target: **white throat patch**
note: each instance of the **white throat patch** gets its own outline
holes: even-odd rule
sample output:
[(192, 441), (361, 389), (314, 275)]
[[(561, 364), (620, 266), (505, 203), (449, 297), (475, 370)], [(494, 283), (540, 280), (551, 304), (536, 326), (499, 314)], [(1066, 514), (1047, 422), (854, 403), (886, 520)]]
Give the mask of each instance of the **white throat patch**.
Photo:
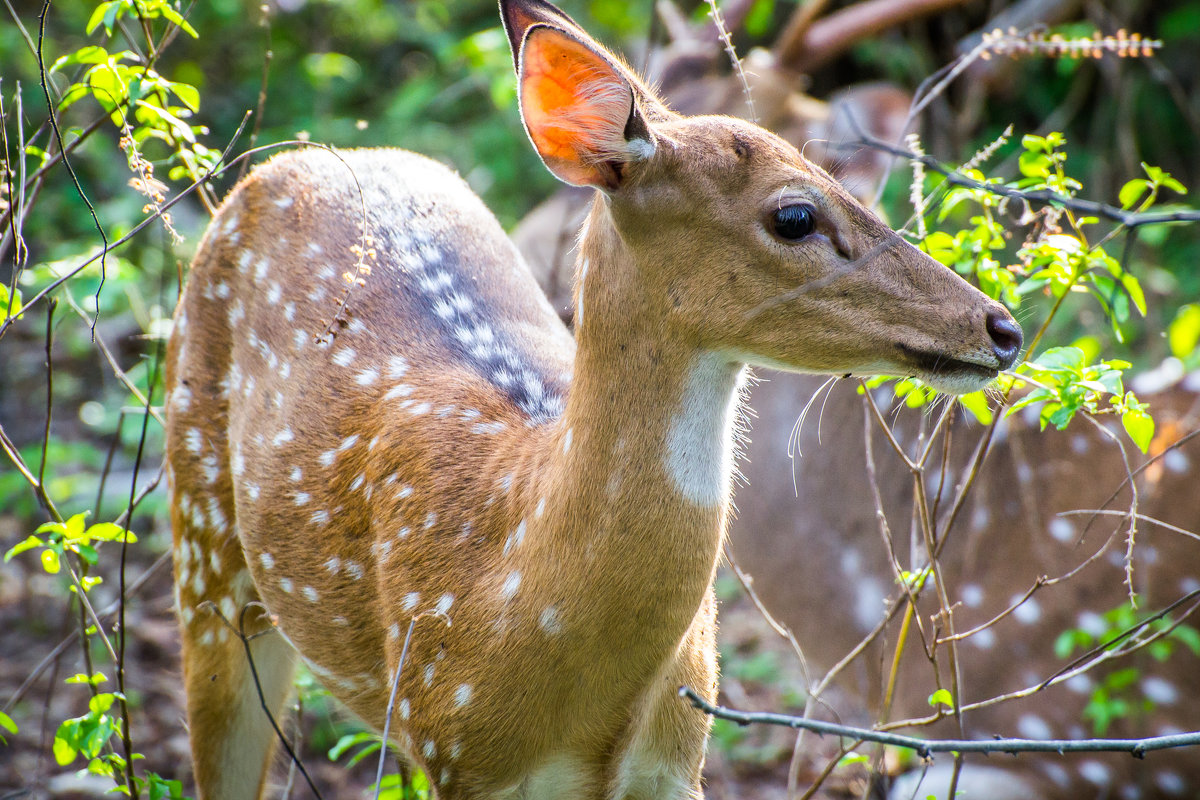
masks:
[(734, 431), (741, 385), (745, 378), (746, 368), (714, 353), (704, 353), (692, 364), (687, 377), (679, 406), (672, 417), (666, 438), (665, 468), (678, 491), (689, 501), (704, 507), (716, 507), (728, 495), (733, 467)]

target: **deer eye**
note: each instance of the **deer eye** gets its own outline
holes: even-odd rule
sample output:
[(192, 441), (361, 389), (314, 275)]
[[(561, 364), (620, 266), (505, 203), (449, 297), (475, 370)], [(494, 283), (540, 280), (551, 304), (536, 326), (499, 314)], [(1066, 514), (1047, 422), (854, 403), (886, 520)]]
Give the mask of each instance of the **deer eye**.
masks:
[(801, 239), (814, 232), (815, 226), (815, 216), (813, 206), (801, 203), (781, 207), (775, 210), (771, 218), (771, 227), (776, 236), (782, 239), (792, 241)]

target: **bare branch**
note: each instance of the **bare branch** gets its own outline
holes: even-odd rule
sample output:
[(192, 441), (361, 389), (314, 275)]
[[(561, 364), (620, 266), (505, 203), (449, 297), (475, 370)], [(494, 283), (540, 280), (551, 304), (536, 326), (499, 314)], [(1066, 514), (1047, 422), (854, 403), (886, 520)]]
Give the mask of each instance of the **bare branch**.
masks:
[(864, 146), (907, 159), (919, 160), (926, 167), (944, 176), (949, 184), (988, 192), (1000, 196), (1019, 199), (1038, 205), (1053, 205), (1063, 207), (1083, 215), (1096, 216), (1114, 221), (1129, 228), (1174, 222), (1200, 222), (1200, 211), (1193, 210), (1165, 212), (1134, 212), (1094, 201), (1071, 197), (1047, 190), (1024, 190), (998, 183), (991, 183), (978, 181), (944, 165), (936, 159), (880, 140), (860, 130), (859, 140), (850, 145), (854, 147)]
[(799, 72), (810, 72), (835, 58), (861, 40), (920, 17), (929, 15), (963, 4), (964, 0), (864, 0), (810, 24), (801, 16), (805, 9), (801, 8), (775, 47), (780, 63)]
[(679, 689), (680, 697), (686, 699), (696, 708), (711, 716), (731, 721), (743, 726), (754, 724), (768, 724), (810, 730), (821, 735), (833, 735), (913, 750), (923, 758), (931, 758), (934, 753), (1003, 753), (1014, 754), (1031, 752), (1052, 753), (1083, 752), (1126, 752), (1138, 758), (1151, 751), (1175, 748), (1200, 746), (1200, 731), (1136, 739), (1041, 740), (1017, 738), (997, 738), (989, 740), (924, 739), (769, 712), (744, 712), (708, 703), (690, 687), (684, 686)]

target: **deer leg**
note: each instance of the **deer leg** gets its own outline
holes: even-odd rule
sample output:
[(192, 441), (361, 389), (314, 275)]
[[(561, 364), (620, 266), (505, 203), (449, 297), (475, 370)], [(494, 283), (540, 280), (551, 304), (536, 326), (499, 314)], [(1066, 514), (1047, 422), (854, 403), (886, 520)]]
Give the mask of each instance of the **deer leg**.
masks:
[(294, 649), (277, 633), (267, 629), (261, 615), (251, 611), (259, 619), (249, 644), (253, 670), (241, 639), (216, 618), (194, 622), (184, 634), (184, 666), (188, 717), (193, 754), (195, 778), (200, 797), (209, 800), (257, 800), (261, 794), (277, 739), (264, 706), (277, 721), (290, 690), (294, 664)]
[[(277, 719), (290, 690), (295, 659), (293, 647), (274, 629), (261, 606), (248, 570), (240, 542), (230, 527), (231, 503), (222, 503), (220, 494), (195, 486), (177, 487), (173, 512), (174, 550), (178, 609), (181, 625), (185, 687), (195, 776), (199, 797), (208, 800), (256, 800), (260, 797), (277, 738), (264, 707)], [(249, 640), (249, 660), (242, 636)]]
[(632, 722), (630, 735), (618, 758), (612, 800), (702, 800), (701, 775), (710, 723), (708, 716), (695, 709), (677, 693), (681, 686), (689, 686), (711, 702), (716, 703), (717, 686), (715, 598), (711, 586), (675, 657), (652, 686), (639, 715)]

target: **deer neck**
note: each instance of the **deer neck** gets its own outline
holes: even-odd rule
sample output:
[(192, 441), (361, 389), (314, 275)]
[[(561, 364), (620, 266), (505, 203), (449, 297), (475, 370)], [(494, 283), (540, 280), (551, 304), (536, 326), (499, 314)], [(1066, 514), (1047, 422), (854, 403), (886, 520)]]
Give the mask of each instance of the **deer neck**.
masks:
[(648, 642), (647, 621), (662, 620), (663, 645), (674, 646), (686, 631), (710, 582), (726, 525), (742, 364), (702, 349), (685, 334), (672, 334), (668, 312), (670, 287), (655, 284), (655, 270), (646, 269), (614, 229), (604, 203), (599, 201), (591, 214), (580, 248), (577, 294), (577, 351), (572, 386), (547, 470), (560, 519), (547, 534), (570, 538), (556, 544), (578, 561), (580, 594), (595, 602), (610, 600), (635, 639)]

